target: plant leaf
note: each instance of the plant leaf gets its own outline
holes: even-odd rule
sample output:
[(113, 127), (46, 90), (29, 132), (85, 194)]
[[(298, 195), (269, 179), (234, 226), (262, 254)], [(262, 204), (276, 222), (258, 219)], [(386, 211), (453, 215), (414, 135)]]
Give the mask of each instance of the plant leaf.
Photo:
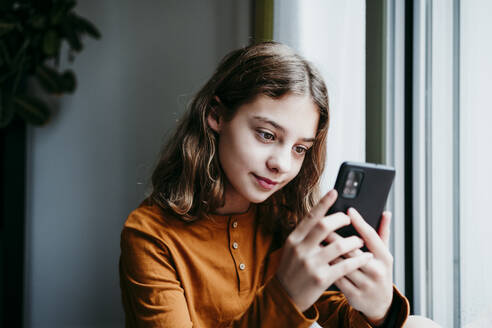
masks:
[(96, 39), (100, 39), (101, 38), (101, 34), (97, 28), (89, 21), (82, 17), (75, 14), (73, 14), (74, 19), (76, 23), (82, 31), (88, 34), (94, 38)]
[(4, 40), (0, 40), (0, 56), (2, 56), (3, 60), (6, 64), (10, 66), (12, 60), (9, 52), (3, 41)]
[(52, 8), (50, 16), (50, 22), (52, 26), (55, 26), (59, 24), (67, 14), (69, 12), (75, 7), (76, 3), (76, 1), (72, 0), (63, 0), (65, 1), (61, 1), (55, 2)]
[[(0, 84), (2, 84), (14, 74), (14, 72), (10, 71), (6, 71), (8, 72), (4, 72), (1, 76), (0, 74)], [(2, 87), (3, 89), (3, 86)]]
[(69, 93), (73, 93), (76, 88), (76, 78), (74, 72), (70, 70), (66, 70), (62, 75), (61, 77), (61, 81), (62, 91), (65, 92)]
[(61, 26), (61, 29), (63, 34), (66, 38), (71, 48), (72, 49), (78, 52), (82, 50), (83, 47), (79, 36), (75, 30), (74, 26), (68, 22), (70, 20), (66, 19), (65, 19)]
[(25, 78), (24, 71), (23, 67), (22, 67), (16, 71), (15, 70), (15, 74), (12, 85), (11, 86), (11, 90), (12, 94), (14, 94), (16, 93), (20, 83), (24, 81), (20, 81)]
[(50, 114), (48, 106), (43, 102), (39, 99), (35, 97), (24, 95), (16, 95), (13, 101), (15, 108), (16, 113), (24, 119), (25, 121), (34, 125), (42, 125), (48, 122)]
[(8, 33), (14, 29), (15, 29), (16, 25), (15, 23), (12, 23), (4, 21), (0, 21), (0, 36), (4, 36), (3, 35)]
[(31, 26), (35, 29), (41, 29), (45, 28), (46, 22), (46, 17), (38, 14), (38, 15), (33, 16), (30, 20), (30, 22)]
[(43, 40), (43, 52), (48, 56), (52, 56), (58, 52), (60, 47), (60, 39), (56, 30), (52, 29), (45, 33)]
[(19, 68), (20, 68), (19, 65), (22, 61), (22, 58), (25, 54), (27, 48), (28, 48), (30, 42), (30, 38), (26, 38), (15, 56), (13, 60), (14, 64), (15, 65)]
[(35, 73), (38, 80), (45, 91), (52, 94), (55, 93), (61, 93), (62, 91), (61, 80), (62, 78), (58, 72), (54, 69), (45, 65), (37, 67)]

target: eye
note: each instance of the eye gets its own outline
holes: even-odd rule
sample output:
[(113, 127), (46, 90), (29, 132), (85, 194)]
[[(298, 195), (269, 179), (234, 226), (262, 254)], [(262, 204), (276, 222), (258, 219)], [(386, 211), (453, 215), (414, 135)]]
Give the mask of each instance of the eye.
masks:
[(262, 139), (268, 141), (273, 141), (275, 140), (275, 136), (273, 134), (266, 131), (258, 130), (257, 133), (260, 137)]
[(308, 150), (309, 149), (303, 146), (296, 146), (295, 145), (294, 150), (297, 153), (295, 154), (304, 155)]

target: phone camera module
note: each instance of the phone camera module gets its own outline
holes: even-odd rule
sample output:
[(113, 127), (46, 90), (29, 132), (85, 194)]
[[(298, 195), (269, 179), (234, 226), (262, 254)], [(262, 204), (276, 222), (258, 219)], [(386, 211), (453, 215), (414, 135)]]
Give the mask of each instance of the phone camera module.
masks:
[(343, 190), (342, 197), (349, 198), (355, 198), (358, 194), (361, 183), (363, 176), (363, 172), (355, 170), (350, 170), (347, 175), (345, 181)]

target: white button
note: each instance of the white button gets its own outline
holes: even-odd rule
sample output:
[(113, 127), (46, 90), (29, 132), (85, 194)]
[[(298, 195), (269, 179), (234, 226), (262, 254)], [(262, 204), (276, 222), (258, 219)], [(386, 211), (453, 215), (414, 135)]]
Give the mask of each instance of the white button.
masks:
[(244, 265), (246, 264), (242, 263), (239, 265), (240, 270), (244, 270), (246, 266)]
[(237, 221), (234, 221), (232, 225), (233, 228), (237, 228), (238, 224)]
[(236, 249), (238, 248), (238, 243), (236, 242), (235, 241), (232, 245), (233, 248)]

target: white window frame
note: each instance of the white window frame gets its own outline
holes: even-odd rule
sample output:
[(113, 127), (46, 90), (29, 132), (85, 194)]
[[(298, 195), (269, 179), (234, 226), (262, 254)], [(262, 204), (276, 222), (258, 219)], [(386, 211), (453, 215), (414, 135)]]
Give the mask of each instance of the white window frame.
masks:
[(405, 169), (405, 98), (405, 78), (404, 74), (405, 66), (405, 7), (403, 1), (386, 0), (385, 4), (384, 23), (385, 36), (384, 47), (385, 58), (384, 65), (384, 111), (383, 116), (385, 120), (385, 147), (384, 162), (396, 168), (394, 184), (388, 200), (387, 207), (393, 214), (390, 248), (394, 258), (394, 283), (401, 291), (405, 291)]
[(413, 43), (413, 164), (413, 206), (414, 296), (414, 312), (428, 317), (446, 327), (459, 327), (460, 296), (459, 275), (459, 103), (459, 30), (459, 0), (415, 0), (413, 10), (414, 20)]

